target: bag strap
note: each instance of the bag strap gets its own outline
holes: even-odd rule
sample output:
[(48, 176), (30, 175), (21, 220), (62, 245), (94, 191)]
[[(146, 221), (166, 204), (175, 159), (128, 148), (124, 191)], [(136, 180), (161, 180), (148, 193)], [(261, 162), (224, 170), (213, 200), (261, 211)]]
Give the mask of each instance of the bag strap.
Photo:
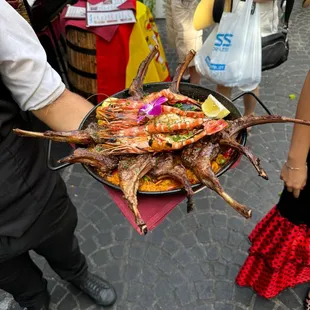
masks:
[(221, 19), (224, 9), (225, 4), (225, 0), (214, 0), (213, 11), (213, 19), (215, 23), (219, 23)]

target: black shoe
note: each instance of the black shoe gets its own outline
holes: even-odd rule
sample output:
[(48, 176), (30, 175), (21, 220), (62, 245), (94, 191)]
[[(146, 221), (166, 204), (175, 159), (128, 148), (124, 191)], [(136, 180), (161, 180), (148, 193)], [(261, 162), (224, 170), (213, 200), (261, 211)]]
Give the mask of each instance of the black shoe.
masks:
[(94, 274), (88, 272), (86, 275), (81, 278), (76, 279), (70, 282), (80, 289), (91, 298), (95, 301), (98, 305), (107, 307), (113, 305), (116, 300), (116, 294), (115, 290), (111, 284), (105, 280)]

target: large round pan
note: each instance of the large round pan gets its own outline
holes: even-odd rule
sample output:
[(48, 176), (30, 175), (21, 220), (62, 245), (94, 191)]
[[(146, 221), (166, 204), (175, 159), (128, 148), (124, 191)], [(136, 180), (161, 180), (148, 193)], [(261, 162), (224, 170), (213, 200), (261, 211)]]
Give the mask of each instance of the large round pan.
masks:
[[(180, 83), (180, 93), (194, 99), (198, 100), (203, 101), (211, 94), (223, 104), (230, 112), (230, 113), (226, 119), (228, 120), (232, 120), (240, 117), (241, 115), (239, 111), (231, 101), (222, 95), (216, 92), (204, 87), (187, 83)], [(83, 165), (86, 171), (93, 177), (100, 182), (109, 186), (116, 189), (120, 189), (119, 187), (109, 182), (103, 178), (97, 173), (96, 169), (90, 166)], [(79, 128), (81, 130), (87, 128), (89, 124), (96, 122), (96, 108), (102, 104), (98, 104), (88, 113), (82, 122)], [(171, 83), (165, 82), (163, 83), (153, 83), (144, 85), (144, 92), (149, 93), (157, 92), (170, 86)], [(236, 151), (231, 158), (227, 162), (217, 174), (218, 177), (223, 174), (232, 167), (234, 163), (239, 159), (239, 155)], [(156, 195), (161, 194), (165, 194), (176, 193), (182, 191), (182, 189), (176, 189), (168, 191), (146, 192), (138, 192), (141, 194)], [(117, 93), (111, 96), (113, 97), (120, 98), (127, 98), (130, 96), (127, 89)], [(240, 143), (245, 146), (247, 134), (245, 130), (240, 133), (238, 138)], [(194, 189), (202, 185), (201, 184), (192, 185)]]

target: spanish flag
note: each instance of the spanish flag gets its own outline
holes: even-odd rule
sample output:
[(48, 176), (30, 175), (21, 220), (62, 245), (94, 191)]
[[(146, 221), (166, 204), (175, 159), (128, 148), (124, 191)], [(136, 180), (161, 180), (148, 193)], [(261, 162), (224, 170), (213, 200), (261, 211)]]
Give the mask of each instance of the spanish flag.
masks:
[(136, 3), (136, 18), (137, 22), (134, 24), (126, 24), (119, 26), (112, 40), (109, 43), (98, 35), (96, 40), (97, 82), (98, 86), (97, 89), (99, 102), (112, 95), (124, 89), (129, 87), (137, 72), (140, 63), (144, 60), (155, 45), (159, 45), (159, 52), (156, 58), (150, 64), (144, 83), (170, 81), (170, 75), (165, 55), (162, 44), (155, 21), (148, 7), (138, 1)]

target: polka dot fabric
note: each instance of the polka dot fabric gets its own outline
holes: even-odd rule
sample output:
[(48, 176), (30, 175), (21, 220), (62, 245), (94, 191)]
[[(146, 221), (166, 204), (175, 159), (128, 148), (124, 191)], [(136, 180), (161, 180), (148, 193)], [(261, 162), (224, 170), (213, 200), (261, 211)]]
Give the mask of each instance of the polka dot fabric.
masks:
[(240, 286), (248, 286), (255, 290), (258, 294), (266, 298), (273, 298), (283, 290), (289, 287), (293, 287), (297, 284), (310, 281), (310, 228), (304, 224), (297, 225), (291, 222), (287, 218), (282, 217), (278, 209), (274, 207), (257, 225), (249, 237), (252, 245), (249, 251), (249, 255), (244, 264), (241, 268), (235, 282)]

